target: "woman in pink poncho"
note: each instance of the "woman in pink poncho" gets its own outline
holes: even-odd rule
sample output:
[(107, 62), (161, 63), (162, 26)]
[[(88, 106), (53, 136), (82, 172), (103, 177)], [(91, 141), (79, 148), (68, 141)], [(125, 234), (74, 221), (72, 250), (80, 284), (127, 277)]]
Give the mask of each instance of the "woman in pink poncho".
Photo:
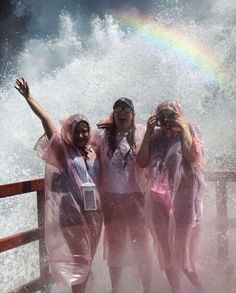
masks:
[(135, 177), (136, 169), (136, 154), (145, 133), (145, 127), (134, 123), (134, 107), (132, 101), (127, 98), (120, 98), (113, 104), (113, 112), (111, 116), (100, 128), (105, 128), (96, 130), (93, 135), (92, 142), (98, 154), (100, 160), (101, 172), (101, 197), (105, 223), (104, 256), (108, 263), (113, 292), (118, 292), (120, 274), (123, 267), (134, 266), (138, 268), (142, 281), (144, 293), (149, 293), (150, 280), (151, 272), (148, 229), (144, 217), (144, 197), (140, 190)]
[(16, 89), (22, 94), (33, 111), (41, 120), (46, 134), (38, 140), (36, 147), (39, 157), (45, 161), (45, 191), (46, 195), (45, 212), (45, 239), (51, 276), (52, 274), (53, 279), (59, 286), (72, 285), (72, 293), (84, 293), (86, 284), (91, 269), (91, 265), (100, 236), (102, 224), (102, 216), (100, 200), (100, 196), (94, 183), (98, 174), (99, 167), (95, 152), (89, 144), (90, 134), (90, 127), (88, 121), (84, 116), (77, 114), (73, 115), (61, 122), (63, 127), (58, 131), (48, 115), (31, 95), (26, 81), (22, 78), (16, 80)]
[[(203, 156), (202, 145), (196, 128), (192, 125), (188, 125), (182, 113), (180, 105), (175, 101), (166, 101), (158, 105), (155, 115), (148, 119), (147, 128), (141, 148), (137, 156), (137, 160), (140, 166), (144, 168), (148, 166), (150, 178), (150, 183), (149, 196), (150, 194), (149, 213), (152, 233), (156, 246), (161, 269), (165, 270), (169, 282), (173, 293), (180, 293), (180, 285), (179, 274), (182, 270), (200, 293), (202, 288), (196, 268), (196, 256), (198, 246), (201, 226), (202, 207), (201, 198), (204, 184), (202, 171), (203, 163)], [(155, 125), (160, 126), (154, 129)]]

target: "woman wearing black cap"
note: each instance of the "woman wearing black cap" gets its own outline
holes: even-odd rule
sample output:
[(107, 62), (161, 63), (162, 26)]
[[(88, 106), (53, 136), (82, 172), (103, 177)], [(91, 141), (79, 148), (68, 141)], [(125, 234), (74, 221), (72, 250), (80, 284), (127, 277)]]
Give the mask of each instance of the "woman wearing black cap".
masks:
[(132, 101), (127, 98), (120, 98), (113, 104), (113, 112), (107, 122), (98, 125), (100, 129), (95, 132), (93, 136), (93, 143), (100, 159), (101, 171), (102, 207), (103, 208), (105, 223), (105, 242), (104, 256), (108, 263), (110, 274), (113, 292), (117, 292), (121, 268), (126, 266), (135, 265), (138, 267), (142, 281), (143, 287), (145, 293), (149, 292), (151, 270), (149, 252), (149, 236), (144, 217), (144, 199), (136, 180), (136, 154), (146, 129), (142, 125), (134, 124), (134, 107)]

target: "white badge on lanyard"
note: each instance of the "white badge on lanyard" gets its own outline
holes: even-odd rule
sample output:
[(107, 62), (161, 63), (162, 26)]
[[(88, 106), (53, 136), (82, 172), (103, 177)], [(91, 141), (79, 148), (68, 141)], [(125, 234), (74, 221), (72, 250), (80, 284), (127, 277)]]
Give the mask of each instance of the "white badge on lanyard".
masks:
[(81, 184), (84, 201), (84, 210), (87, 211), (97, 210), (97, 205), (95, 192), (96, 188), (95, 189), (95, 184), (90, 182), (86, 182), (88, 183), (83, 183)]

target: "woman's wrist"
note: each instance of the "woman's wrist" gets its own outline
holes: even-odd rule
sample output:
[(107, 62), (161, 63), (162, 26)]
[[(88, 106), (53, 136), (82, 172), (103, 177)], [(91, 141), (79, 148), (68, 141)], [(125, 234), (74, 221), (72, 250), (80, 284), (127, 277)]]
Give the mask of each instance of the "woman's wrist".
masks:
[(26, 100), (31, 100), (33, 98), (31, 94), (29, 93), (27, 94), (24, 95), (24, 96)]
[(153, 133), (154, 129), (150, 128), (147, 128), (146, 131), (145, 136), (150, 137), (151, 137), (152, 133)]
[(186, 127), (183, 127), (182, 130), (182, 141), (183, 143), (187, 148), (189, 151), (191, 148), (192, 142), (192, 138), (191, 134), (189, 130), (189, 128), (186, 124)]
[(187, 131), (188, 133), (189, 129), (188, 124), (185, 123), (181, 125), (181, 128), (182, 132), (186, 132)]
[(190, 136), (191, 138), (191, 135), (189, 131), (188, 127), (183, 127), (181, 133), (183, 141), (184, 139), (185, 141), (187, 138), (187, 141)]

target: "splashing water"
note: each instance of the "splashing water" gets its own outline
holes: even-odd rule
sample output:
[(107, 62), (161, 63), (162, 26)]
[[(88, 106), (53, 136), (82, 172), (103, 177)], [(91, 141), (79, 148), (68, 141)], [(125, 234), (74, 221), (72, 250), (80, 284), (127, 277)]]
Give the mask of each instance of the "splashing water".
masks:
[[(0, 94), (1, 143), (0, 148), (1, 159), (0, 163), (1, 175), (1, 183), (31, 179), (43, 176), (43, 165), (36, 157), (33, 148), (38, 138), (43, 132), (40, 122), (31, 111), (25, 101), (13, 88), (15, 77), (24, 76), (28, 81), (32, 93), (48, 112), (55, 122), (60, 118), (80, 111), (89, 118), (93, 127), (100, 118), (109, 115), (114, 101), (121, 96), (130, 97), (134, 102), (137, 122), (145, 123), (148, 117), (153, 113), (156, 106), (161, 100), (169, 98), (179, 100), (183, 107), (188, 121), (198, 124), (202, 132), (208, 169), (235, 170), (235, 115), (236, 111), (235, 88), (235, 67), (236, 63), (235, 52), (236, 29), (234, 23), (226, 23), (221, 8), (222, 2), (218, 1), (211, 11), (218, 21), (206, 20), (199, 24), (165, 15), (165, 21), (158, 14), (144, 17), (146, 22), (161, 27), (168, 25), (169, 35), (176, 32), (176, 27), (181, 35), (187, 35), (192, 47), (198, 50), (197, 44), (203, 44), (212, 60), (224, 68), (220, 76), (226, 76), (227, 84), (221, 84), (217, 78), (206, 76), (195, 62), (187, 65), (176, 49), (174, 42), (169, 38), (168, 47), (163, 46), (147, 37), (147, 32), (143, 34), (131, 22), (118, 18), (119, 12), (113, 11), (114, 16), (108, 14), (102, 19), (95, 17), (91, 20), (91, 30), (89, 34), (81, 33), (79, 25), (81, 19), (78, 13), (78, 21), (68, 12), (60, 12), (59, 17), (59, 33), (41, 38), (32, 37), (24, 43), (24, 47), (17, 56), (14, 74), (9, 75), (9, 83), (2, 88)], [(36, 225), (34, 200), (28, 197), (27, 202), (31, 207), (22, 215), (23, 204), (20, 200), (13, 203), (9, 200), (0, 201), (1, 218), (0, 223), (7, 223), (0, 230), (2, 236), (15, 232), (14, 227), (19, 216), (23, 222), (21, 229), (28, 229), (28, 225)], [(206, 228), (202, 243), (200, 261), (205, 268), (214, 262), (215, 254), (212, 253), (216, 237), (214, 230)], [(99, 257), (94, 266), (95, 276), (91, 283), (103, 292), (109, 292), (109, 281), (100, 282), (96, 268), (102, 263), (103, 273), (107, 279), (106, 267), (101, 259), (101, 248), (99, 248)], [(213, 186), (208, 184), (205, 197), (205, 204), (207, 211), (206, 223), (215, 215), (215, 207)], [(16, 283), (11, 282), (7, 271), (4, 275), (0, 290), (10, 290)], [(0, 266), (12, 268), (11, 254), (7, 253), (1, 258)], [(214, 280), (208, 292), (224, 289), (224, 283)], [(165, 283), (165, 278), (157, 269), (159, 281)], [(31, 271), (27, 272), (32, 277), (35, 273), (35, 266), (31, 264)], [(19, 253), (21, 259), (27, 259), (27, 253), (24, 251)], [(233, 184), (229, 189), (231, 196), (236, 192)], [(236, 9), (231, 1), (227, 1), (230, 8)], [(235, 202), (231, 201), (231, 211), (235, 206)], [(163, 290), (167, 290), (164, 284), (160, 286)], [(175, 42), (180, 41), (175, 34)], [(185, 292), (190, 292), (187, 284)], [(225, 8), (226, 16), (230, 12)], [(89, 292), (96, 290), (91, 287)], [(141, 19), (139, 14), (136, 19)]]

